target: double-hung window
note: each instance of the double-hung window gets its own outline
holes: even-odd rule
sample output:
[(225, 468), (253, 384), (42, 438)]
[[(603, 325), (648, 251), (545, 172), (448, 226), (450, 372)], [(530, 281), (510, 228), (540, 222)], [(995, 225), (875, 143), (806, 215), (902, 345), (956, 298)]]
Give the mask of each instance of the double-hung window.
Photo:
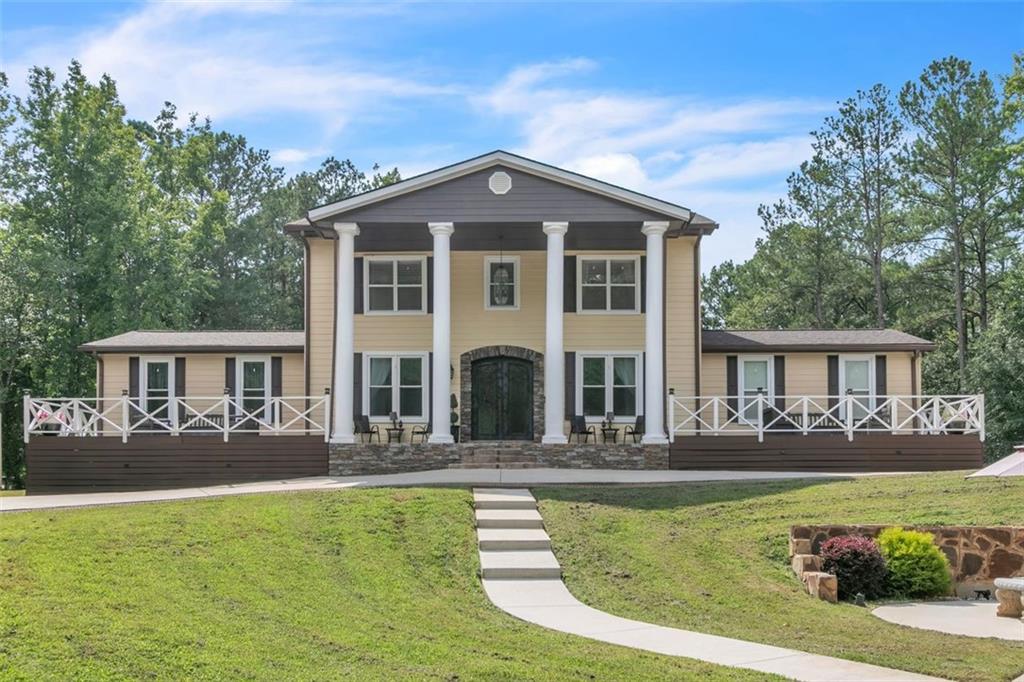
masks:
[(610, 412), (616, 417), (633, 418), (640, 414), (640, 400), (641, 392), (640, 379), (641, 367), (640, 354), (614, 353), (589, 354), (578, 354), (576, 372), (577, 376), (576, 413), (596, 421), (604, 418)]
[(365, 258), (366, 265), (364, 310), (371, 314), (403, 314), (422, 313), (427, 310), (426, 257), (418, 256), (378, 257), (374, 256)]
[[(875, 366), (874, 357), (870, 355), (841, 355), (839, 367), (840, 371), (840, 390), (843, 396), (849, 395), (851, 399), (852, 417), (855, 421), (864, 418), (875, 406), (875, 400), (873, 388), (875, 384)], [(846, 403), (842, 402), (841, 417), (846, 418)]]
[(599, 258), (579, 256), (577, 266), (577, 310), (586, 313), (635, 313), (640, 311), (640, 256), (611, 257)]
[(757, 398), (759, 394), (766, 399), (774, 398), (774, 370), (772, 358), (768, 356), (740, 356), (739, 361), (740, 365), (739, 372), (740, 413), (744, 421), (757, 424), (761, 419), (761, 409), (758, 404)]
[(364, 412), (373, 420), (385, 422), (393, 412), (399, 419), (418, 421), (427, 420), (427, 403), (428, 367), (427, 354), (366, 354), (364, 361)]
[(485, 260), (485, 310), (518, 310), (520, 298), (520, 261), (518, 256), (487, 256)]

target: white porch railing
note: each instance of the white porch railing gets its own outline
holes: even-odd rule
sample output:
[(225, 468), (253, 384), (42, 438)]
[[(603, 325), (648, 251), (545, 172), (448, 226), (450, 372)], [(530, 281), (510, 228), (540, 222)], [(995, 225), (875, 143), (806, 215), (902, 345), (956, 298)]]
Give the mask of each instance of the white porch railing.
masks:
[(32, 436), (120, 436), (124, 442), (133, 434), (220, 434), (226, 442), (232, 434), (286, 435), (321, 435), (328, 441), (330, 431), (331, 397), (328, 391), (319, 396), (273, 397), (258, 400), (237, 398), (228, 394), (214, 397), (175, 397), (158, 399), (123, 396), (116, 398), (35, 398), (27, 394), (23, 398), (23, 432), (25, 443)]
[(677, 396), (669, 392), (669, 436), (672, 441), (676, 435), (756, 435), (761, 443), (766, 433), (814, 434), (821, 433), (842, 433), (852, 440), (857, 433), (925, 434), (977, 434), (982, 442), (985, 438), (984, 395), (964, 395), (867, 396), (861, 395), (823, 396), (769, 396), (762, 393), (744, 396)]

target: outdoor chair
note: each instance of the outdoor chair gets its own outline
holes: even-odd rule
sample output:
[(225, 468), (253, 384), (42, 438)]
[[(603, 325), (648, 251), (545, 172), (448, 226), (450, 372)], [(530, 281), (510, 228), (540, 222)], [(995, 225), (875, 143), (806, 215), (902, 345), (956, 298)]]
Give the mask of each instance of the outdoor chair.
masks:
[(592, 425), (588, 425), (584, 416), (580, 415), (574, 415), (570, 421), (571, 426), (569, 439), (575, 434), (577, 437), (577, 443), (581, 442), (586, 443), (588, 438), (593, 437), (595, 443), (597, 443), (597, 437), (596, 428)]
[(373, 438), (376, 437), (379, 444), (381, 441), (380, 427), (376, 424), (371, 425), (369, 419), (368, 415), (361, 415), (354, 422), (355, 432), (360, 438), (360, 442), (373, 442)]
[(419, 436), (421, 444), (427, 442), (427, 438), (431, 431), (431, 423), (425, 424), (417, 424), (413, 426), (410, 436), (410, 443), (414, 443)]
[(627, 424), (624, 429), (623, 442), (628, 438), (632, 437), (634, 445), (635, 444), (639, 443), (645, 431), (645, 425), (644, 416), (637, 415), (635, 425), (631, 425)]

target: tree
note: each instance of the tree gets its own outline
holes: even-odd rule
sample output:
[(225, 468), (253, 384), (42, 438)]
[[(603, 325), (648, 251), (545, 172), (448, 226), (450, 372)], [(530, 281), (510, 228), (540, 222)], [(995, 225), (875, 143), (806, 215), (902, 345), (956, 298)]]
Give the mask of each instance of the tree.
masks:
[(880, 328), (886, 326), (888, 316), (885, 281), (885, 270), (887, 261), (905, 251), (912, 237), (902, 220), (899, 204), (899, 173), (897, 157), (903, 132), (903, 125), (892, 102), (889, 90), (881, 84), (877, 84), (867, 91), (860, 91), (840, 104), (837, 116), (827, 117), (823, 128), (814, 133), (814, 146), (819, 168), (819, 181), (829, 183), (842, 202), (843, 233), (850, 246), (850, 254), (865, 263), (870, 269), (874, 301), (873, 325)]
[[(1012, 173), (1007, 171), (1011, 157), (1007, 138), (1014, 125), (1012, 116), (999, 105), (992, 82), (984, 71), (975, 75), (969, 62), (953, 57), (931, 63), (917, 82), (908, 82), (900, 93), (900, 104), (916, 135), (904, 148), (902, 160), (907, 171), (906, 188), (908, 198), (920, 205), (921, 218), (940, 235), (940, 243), (948, 252), (957, 348), (957, 371), (959, 388), (965, 389), (969, 341), (968, 319), (971, 313), (980, 319), (982, 329), (988, 325), (988, 303), (992, 283), (989, 277), (991, 256), (1009, 248), (1010, 214), (1018, 204)], [(973, 283), (980, 306), (972, 312), (968, 310), (968, 290)]]

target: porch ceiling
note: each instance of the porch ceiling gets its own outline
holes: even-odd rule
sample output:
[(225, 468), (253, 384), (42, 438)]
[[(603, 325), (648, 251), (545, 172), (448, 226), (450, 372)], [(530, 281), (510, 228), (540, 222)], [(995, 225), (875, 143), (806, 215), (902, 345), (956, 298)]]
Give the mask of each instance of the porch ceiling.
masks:
[[(451, 237), (451, 250), (456, 251), (544, 251), (548, 240), (542, 230), (542, 222), (532, 222), (456, 222), (454, 232)], [(571, 222), (565, 237), (565, 250), (645, 250), (646, 239), (641, 231), (642, 221), (628, 222)], [(433, 248), (433, 241), (425, 222), (402, 222), (364, 223), (360, 222), (360, 233), (355, 239), (356, 252), (429, 251)], [(288, 231), (331, 239), (336, 237), (333, 229), (308, 226), (303, 229), (296, 225)], [(676, 222), (665, 236), (670, 238), (694, 232)]]

